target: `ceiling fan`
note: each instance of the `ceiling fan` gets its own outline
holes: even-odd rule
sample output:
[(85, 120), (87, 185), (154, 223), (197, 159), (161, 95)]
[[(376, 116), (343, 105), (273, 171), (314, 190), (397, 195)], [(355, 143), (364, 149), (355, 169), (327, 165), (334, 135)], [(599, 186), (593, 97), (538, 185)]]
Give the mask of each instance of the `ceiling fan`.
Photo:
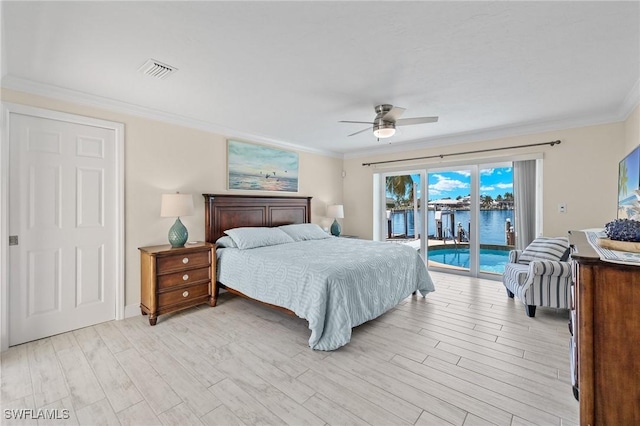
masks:
[(371, 129), (375, 137), (379, 139), (393, 136), (396, 130), (396, 126), (400, 126), (420, 124), (437, 122), (439, 117), (419, 117), (399, 119), (406, 109), (388, 104), (383, 104), (375, 107), (376, 116), (373, 122), (353, 121), (340, 121), (340, 123), (352, 123), (369, 124), (373, 126), (348, 135), (353, 136)]

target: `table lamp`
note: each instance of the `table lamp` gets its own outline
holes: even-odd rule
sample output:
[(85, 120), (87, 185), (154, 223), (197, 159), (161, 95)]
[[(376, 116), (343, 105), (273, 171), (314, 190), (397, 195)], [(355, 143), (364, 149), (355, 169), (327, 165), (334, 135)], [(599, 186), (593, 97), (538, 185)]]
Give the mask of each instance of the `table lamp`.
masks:
[(177, 218), (174, 224), (169, 230), (168, 237), (169, 242), (173, 248), (183, 247), (188, 238), (188, 232), (186, 228), (182, 223), (180, 219), (181, 216), (189, 216), (194, 214), (194, 208), (193, 199), (191, 194), (184, 194), (177, 193), (173, 194), (162, 194), (161, 213), (160, 212), (161, 217), (175, 217)]
[(327, 209), (327, 216), (335, 219), (330, 229), (331, 234), (337, 237), (341, 234), (341, 227), (336, 218), (344, 218), (344, 212), (343, 205), (330, 205)]

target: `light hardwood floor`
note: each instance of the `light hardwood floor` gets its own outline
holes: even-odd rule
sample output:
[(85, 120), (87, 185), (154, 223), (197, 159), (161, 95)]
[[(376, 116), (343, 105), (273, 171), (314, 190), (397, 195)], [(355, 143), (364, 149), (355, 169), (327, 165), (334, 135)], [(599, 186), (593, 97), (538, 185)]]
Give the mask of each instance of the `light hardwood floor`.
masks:
[(573, 398), (569, 377), (567, 312), (538, 307), (534, 320), (525, 316), (523, 304), (506, 296), (502, 283), (432, 272), (437, 291), (424, 298), (414, 295), (381, 317), (354, 329), (351, 343), (333, 352), (312, 351), (307, 345), (309, 334), (305, 321), (226, 294), (222, 295), (217, 308), (203, 306), (174, 314), (160, 316), (156, 327), (150, 327), (146, 317), (141, 316), (97, 325), (10, 348), (1, 355), (1, 388), (2, 424), (47, 424), (43, 421), (9, 421), (6, 409), (68, 409), (69, 420), (49, 420), (53, 424), (189, 425), (194, 424), (240, 425), (244, 424), (295, 425), (440, 425), (521, 425), (532, 424), (553, 425), (578, 424), (578, 403)]

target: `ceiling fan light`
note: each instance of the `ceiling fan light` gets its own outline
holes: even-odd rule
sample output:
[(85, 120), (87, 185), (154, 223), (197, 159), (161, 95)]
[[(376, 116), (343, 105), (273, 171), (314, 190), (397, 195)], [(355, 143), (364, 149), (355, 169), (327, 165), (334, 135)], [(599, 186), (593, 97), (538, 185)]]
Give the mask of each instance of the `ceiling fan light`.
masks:
[(396, 133), (396, 127), (394, 123), (389, 122), (380, 120), (376, 120), (376, 124), (373, 127), (373, 136), (379, 139), (389, 138)]
[(377, 138), (381, 139), (391, 137), (395, 134), (396, 130), (394, 127), (379, 127), (381, 128), (376, 128), (373, 132), (374, 136)]

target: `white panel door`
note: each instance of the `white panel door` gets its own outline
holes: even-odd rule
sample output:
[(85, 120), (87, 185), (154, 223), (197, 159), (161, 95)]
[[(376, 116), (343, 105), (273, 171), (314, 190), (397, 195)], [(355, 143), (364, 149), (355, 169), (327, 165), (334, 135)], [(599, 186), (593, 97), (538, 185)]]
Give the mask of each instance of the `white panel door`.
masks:
[(11, 114), (10, 133), (9, 198), (9, 235), (18, 235), (18, 245), (10, 246), (9, 299), (9, 345), (14, 345), (102, 322), (115, 319), (117, 235), (116, 212), (116, 139), (115, 130), (19, 114)]

